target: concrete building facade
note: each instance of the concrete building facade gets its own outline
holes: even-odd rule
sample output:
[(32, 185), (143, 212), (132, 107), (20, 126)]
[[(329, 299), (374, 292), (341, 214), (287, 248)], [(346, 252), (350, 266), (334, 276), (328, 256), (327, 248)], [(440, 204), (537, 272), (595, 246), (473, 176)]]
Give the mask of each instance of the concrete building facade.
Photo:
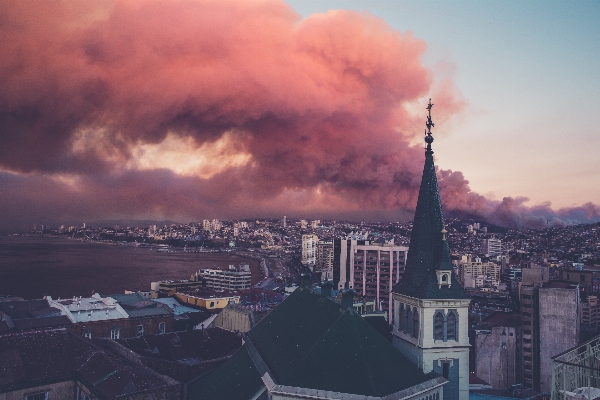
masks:
[(457, 262), (459, 276), (461, 283), (465, 283), (465, 276), (476, 277), (481, 276), (485, 276), (497, 281), (501, 280), (501, 265), (490, 261), (488, 262), (482, 262), (481, 258), (472, 256), (471, 254), (463, 256), (461, 260)]
[(333, 277), (333, 242), (329, 242), (319, 241), (317, 245), (317, 254), (316, 269), (321, 272), (321, 280), (331, 280)]
[(496, 312), (484, 319), (475, 328), (476, 339), (475, 344), (475, 373), (477, 377), (490, 384), (493, 389), (507, 390), (520, 381), (520, 341), (521, 331), (520, 318), (518, 313), (512, 313)]
[(530, 388), (536, 391), (545, 393), (551, 391), (552, 375), (552, 357), (577, 345), (579, 339), (581, 320), (580, 294), (578, 285), (563, 281), (538, 282), (533, 286), (522, 286), (520, 291), (521, 309), (521, 328), (522, 332), (521, 347), (522, 382), (524, 388)]
[(317, 245), (320, 239), (315, 235), (302, 235), (302, 254), (301, 263), (306, 266), (313, 270), (316, 263), (317, 249)]
[(540, 381), (540, 391), (547, 393), (551, 392), (552, 380), (552, 357), (557, 355), (571, 348), (576, 347), (579, 341), (580, 319), (580, 308), (579, 289), (578, 285), (552, 285), (552, 281), (539, 289), (539, 305)]
[(481, 252), (486, 255), (490, 257), (494, 257), (502, 255), (502, 244), (500, 239), (492, 238), (484, 239), (483, 238), (482, 243)]
[(197, 274), (196, 279), (199, 280), (204, 279), (206, 283), (206, 287), (218, 290), (226, 290), (233, 291), (243, 289), (251, 288), (251, 272), (248, 264), (241, 264), (237, 266), (231, 264), (227, 270), (215, 269), (201, 269)]
[(391, 324), (393, 320), (392, 303), (392, 287), (399, 282), (404, 272), (408, 247), (389, 245), (368, 244), (362, 245), (357, 244), (352, 246), (350, 254), (350, 261), (352, 282), (352, 286), (361, 296), (375, 300), (376, 308), (388, 313), (388, 320)]
[(351, 272), (351, 262), (350, 264), (352, 249), (352, 245), (368, 245), (370, 242), (364, 238), (354, 238), (350, 237), (345, 239), (335, 239), (333, 243), (333, 278), (334, 288), (340, 290), (344, 288), (347, 282), (349, 288), (353, 288), (354, 284)]

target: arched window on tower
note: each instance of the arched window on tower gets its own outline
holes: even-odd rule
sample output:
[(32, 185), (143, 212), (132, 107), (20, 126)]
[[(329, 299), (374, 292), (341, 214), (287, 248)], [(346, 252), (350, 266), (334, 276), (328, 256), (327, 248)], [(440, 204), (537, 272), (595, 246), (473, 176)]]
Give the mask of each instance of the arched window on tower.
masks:
[(398, 331), (404, 331), (405, 319), (404, 312), (405, 314), (405, 309), (404, 304), (401, 304), (400, 302), (398, 309), (397, 317), (398, 325)]
[(434, 340), (444, 340), (443, 336), (444, 320), (443, 314), (441, 311), (437, 311), (434, 316), (433, 331)]
[(408, 334), (411, 334), (412, 332), (413, 319), (412, 310), (410, 306), (409, 306), (406, 312), (406, 328), (405, 332)]
[(455, 312), (456, 311), (449, 311), (447, 318), (447, 340), (457, 340), (457, 326), (458, 318)]
[(419, 314), (417, 309), (415, 308), (413, 312), (412, 332), (412, 336), (415, 338), (418, 338), (419, 336)]

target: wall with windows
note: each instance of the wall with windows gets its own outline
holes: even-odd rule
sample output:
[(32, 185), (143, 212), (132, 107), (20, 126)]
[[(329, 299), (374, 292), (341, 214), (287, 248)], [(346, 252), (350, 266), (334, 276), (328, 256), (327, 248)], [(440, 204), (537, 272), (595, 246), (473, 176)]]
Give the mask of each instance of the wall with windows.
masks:
[(128, 318), (115, 320), (97, 321), (73, 324), (67, 327), (71, 331), (81, 336), (93, 339), (100, 338), (110, 338), (114, 340), (122, 339), (140, 336), (138, 326), (141, 326), (142, 335), (151, 335), (172, 332), (174, 325), (174, 319), (173, 315), (161, 315), (155, 316)]
[(468, 324), (468, 311), (469, 299), (459, 300), (436, 300), (416, 299), (394, 293), (394, 315), (393, 344), (414, 363), (426, 373), (433, 370), (442, 374), (446, 371), (453, 382), (444, 386), (444, 400), (461, 400), (468, 399), (469, 353)]

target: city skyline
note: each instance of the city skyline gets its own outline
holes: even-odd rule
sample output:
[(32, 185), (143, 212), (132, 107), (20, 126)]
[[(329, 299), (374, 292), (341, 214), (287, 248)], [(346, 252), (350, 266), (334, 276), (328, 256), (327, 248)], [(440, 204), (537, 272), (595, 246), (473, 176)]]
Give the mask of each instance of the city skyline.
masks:
[(0, 171), (1, 231), (31, 228), (31, 224), (110, 219), (168, 219), (185, 222), (209, 218), (290, 217), (362, 220), (412, 220), (423, 159), (423, 132), (428, 98), (433, 98), (434, 148), (445, 211), (511, 227), (531, 227), (598, 220), (598, 161), (592, 150), (600, 145), (597, 132), (600, 79), (594, 69), (599, 60), (599, 2), (581, 2), (575, 7), (529, 3), (403, 2), (203, 2), (156, 3), (38, 4), (11, 2), (2, 4), (0, 32), (7, 56), (0, 63), (3, 78), (0, 99)]

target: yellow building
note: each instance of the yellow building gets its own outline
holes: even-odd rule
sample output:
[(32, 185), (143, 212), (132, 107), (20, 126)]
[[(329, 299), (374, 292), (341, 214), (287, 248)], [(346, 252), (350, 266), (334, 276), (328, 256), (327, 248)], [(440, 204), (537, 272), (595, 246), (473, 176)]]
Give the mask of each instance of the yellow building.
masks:
[(240, 296), (235, 294), (226, 292), (222, 293), (211, 291), (210, 292), (188, 293), (176, 293), (175, 296), (180, 302), (186, 305), (201, 307), (208, 309), (221, 309), (226, 307), (231, 302), (238, 304), (240, 301)]

